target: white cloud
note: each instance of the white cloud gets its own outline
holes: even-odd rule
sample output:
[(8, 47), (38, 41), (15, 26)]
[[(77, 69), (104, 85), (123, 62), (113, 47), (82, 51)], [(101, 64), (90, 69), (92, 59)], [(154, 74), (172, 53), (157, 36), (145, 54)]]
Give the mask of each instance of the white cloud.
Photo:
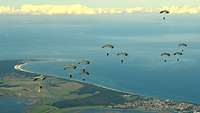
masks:
[(7, 6), (0, 6), (0, 14), (11, 14), (15, 13), (15, 9), (11, 7)]
[(181, 13), (196, 14), (200, 13), (200, 5), (199, 7), (181, 6), (183, 7), (174, 6), (158, 8), (146, 8), (142, 7), (126, 8), (92, 8), (78, 4), (70, 5), (36, 5), (26, 4), (28, 5), (23, 5), (19, 7), (0, 6), (0, 14), (21, 14), (40, 15), (47, 15), (66, 14), (74, 14), (78, 15), (83, 14), (87, 15), (102, 14), (114, 14), (133, 13), (156, 13), (163, 9), (167, 9), (168, 10), (172, 13), (183, 14)]

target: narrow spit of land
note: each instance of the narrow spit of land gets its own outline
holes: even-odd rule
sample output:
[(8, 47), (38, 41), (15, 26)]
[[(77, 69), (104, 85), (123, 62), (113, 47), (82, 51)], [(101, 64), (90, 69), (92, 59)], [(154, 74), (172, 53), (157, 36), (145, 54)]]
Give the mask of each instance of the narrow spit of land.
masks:
[(38, 82), (34, 82), (32, 79), (36, 74), (25, 71), (21, 69), (20, 64), (23, 64), (29, 61), (37, 61), (35, 60), (9, 60), (5, 61), (0, 61), (1, 66), (0, 71), (1, 72), (0, 79), (0, 96), (11, 96), (23, 98), (29, 100), (28, 106), (25, 112), (30, 113), (61, 113), (72, 112), (77, 110), (94, 108), (95, 109), (130, 109), (142, 111), (159, 112), (167, 111), (170, 112), (196, 112), (200, 111), (200, 105), (191, 103), (183, 102), (179, 102), (171, 100), (165, 100), (157, 98), (147, 97), (116, 91), (93, 85), (76, 81), (60, 79), (61, 78), (52, 77), (48, 76), (46, 81), (42, 83), (44, 87), (40, 93), (38, 91)]

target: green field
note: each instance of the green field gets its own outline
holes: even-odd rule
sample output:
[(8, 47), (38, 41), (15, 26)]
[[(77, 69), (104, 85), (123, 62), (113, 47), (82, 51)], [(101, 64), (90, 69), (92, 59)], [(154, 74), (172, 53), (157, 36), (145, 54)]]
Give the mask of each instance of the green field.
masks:
[[(28, 107), (25, 112), (28, 113), (69, 113), (73, 112), (74, 113), (79, 113), (75, 111), (78, 111), (88, 109), (104, 109), (123, 108), (128, 103), (132, 103), (132, 104), (136, 102), (140, 103), (134, 109), (144, 111), (153, 110), (154, 113), (157, 108), (155, 107), (156, 103), (160, 103), (165, 104), (158, 107), (162, 107), (169, 104), (168, 102), (165, 102), (165, 100), (161, 100), (154, 98), (146, 97), (115, 91), (92, 85), (75, 81), (70, 80), (66, 80), (48, 76), (46, 80), (42, 82), (33, 81), (35, 74), (24, 72), (18, 71), (12, 68), (21, 61), (12, 61), (8, 62), (4, 61), (5, 65), (1, 70), (2, 73), (0, 77), (0, 96), (9, 96), (18, 97), (29, 100)], [(200, 109), (200, 106), (192, 105), (194, 104), (184, 103), (186, 107), (184, 110)], [(173, 100), (170, 104), (175, 104), (177, 108), (171, 108), (168, 110), (174, 110), (178, 111), (178, 107), (181, 102), (175, 102)], [(40, 83), (43, 87), (39, 93), (38, 91)], [(158, 111), (162, 110), (164, 108), (160, 108)], [(149, 103), (148, 106), (144, 104)], [(151, 102), (155, 102), (155, 106), (153, 103)]]

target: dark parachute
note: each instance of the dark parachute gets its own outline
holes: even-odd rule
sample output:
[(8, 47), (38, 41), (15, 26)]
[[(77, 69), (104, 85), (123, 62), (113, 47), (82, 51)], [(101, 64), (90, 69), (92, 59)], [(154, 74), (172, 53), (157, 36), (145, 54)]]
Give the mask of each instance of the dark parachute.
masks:
[(183, 53), (184, 49), (184, 48), (188, 47), (188, 44), (184, 43), (180, 43), (179, 45), (178, 43), (178, 46), (181, 50)]
[(167, 14), (171, 13), (167, 10), (163, 10), (159, 12), (161, 13), (160, 14), (166, 13)]
[(113, 50), (114, 46), (111, 44), (106, 44), (101, 47), (103, 48), (112, 48)]
[(64, 65), (64, 70), (70, 69), (74, 69), (74, 70), (78, 67), (74, 64), (70, 64), (68, 65)]
[(128, 56), (128, 53), (126, 52), (121, 52), (116, 54), (119, 56)]
[[(80, 71), (80, 75), (85, 76), (86, 75), (90, 75), (90, 73), (85, 69), (81, 69)], [(81, 80), (85, 81), (85, 77)]]
[(78, 62), (78, 64), (87, 65), (91, 63), (89, 60), (83, 59), (82, 60)]
[(181, 52), (176, 52), (172, 55), (176, 56), (179, 55), (183, 55), (183, 53)]
[[(171, 12), (167, 10), (163, 10), (159, 12), (161, 13), (159, 14), (169, 14)], [(163, 16), (163, 20), (167, 19), (165, 18), (167, 17)]]
[(42, 83), (47, 77), (44, 75), (40, 74), (40, 75), (33, 78), (33, 81), (38, 81), (39, 83), (38, 82), (39, 86), (38, 92), (40, 93), (42, 88), (43, 88)]
[(180, 61), (179, 55), (180, 56), (184, 55), (183, 54), (182, 52), (175, 52), (173, 55), (177, 57), (177, 62)]
[(78, 64), (79, 64), (81, 68), (86, 69), (86, 67), (90, 64), (92, 63), (90, 61), (86, 59), (83, 59), (79, 61)]
[(185, 43), (182, 43), (178, 44), (178, 47), (185, 47), (189, 46)]
[(126, 52), (120, 52), (115, 55), (120, 56), (121, 63), (123, 63), (126, 58), (128, 57), (128, 53)]
[[(87, 71), (86, 70), (86, 66), (87, 66), (92, 63), (90, 61), (86, 59), (83, 59), (79, 62), (78, 63), (80, 66), (81, 64), (80, 75), (84, 75), (82, 76), (86, 75), (90, 75), (91, 74)], [(81, 80), (85, 81), (85, 77)]]
[(108, 49), (107, 52), (107, 54), (105, 55), (109, 56), (111, 52), (114, 47), (112, 44), (106, 44), (101, 47), (104, 48)]
[(161, 52), (161, 57), (163, 57), (164, 62), (167, 62), (167, 57), (170, 57), (172, 55), (170, 53), (164, 52), (162, 54)]
[(69, 70), (69, 77), (72, 78), (73, 69), (74, 70), (78, 69), (76, 68), (78, 67), (74, 64), (67, 64), (69, 65), (64, 65), (64, 70)]
[(42, 81), (46, 79), (47, 77), (41, 74), (40, 75), (33, 78), (33, 81)]
[(160, 54), (162, 55), (160, 56), (166, 56), (170, 57), (172, 55), (170, 53), (164, 52)]

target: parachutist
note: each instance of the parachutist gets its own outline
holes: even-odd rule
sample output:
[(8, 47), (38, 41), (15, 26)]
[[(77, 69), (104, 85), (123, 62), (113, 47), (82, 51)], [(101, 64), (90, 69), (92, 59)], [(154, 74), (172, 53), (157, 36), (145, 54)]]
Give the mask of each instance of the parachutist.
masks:
[(109, 56), (109, 53), (107, 53), (107, 56)]
[(110, 50), (111, 52), (114, 47), (112, 44), (106, 44), (101, 47), (104, 48), (105, 48), (109, 50), (109, 52), (108, 50), (106, 55), (109, 56)]
[(72, 78), (72, 74), (70, 74), (70, 78)]
[(120, 56), (121, 58), (121, 62), (122, 64), (127, 57), (128, 57), (128, 53), (126, 52), (121, 52), (116, 54), (118, 55), (116, 56)]

